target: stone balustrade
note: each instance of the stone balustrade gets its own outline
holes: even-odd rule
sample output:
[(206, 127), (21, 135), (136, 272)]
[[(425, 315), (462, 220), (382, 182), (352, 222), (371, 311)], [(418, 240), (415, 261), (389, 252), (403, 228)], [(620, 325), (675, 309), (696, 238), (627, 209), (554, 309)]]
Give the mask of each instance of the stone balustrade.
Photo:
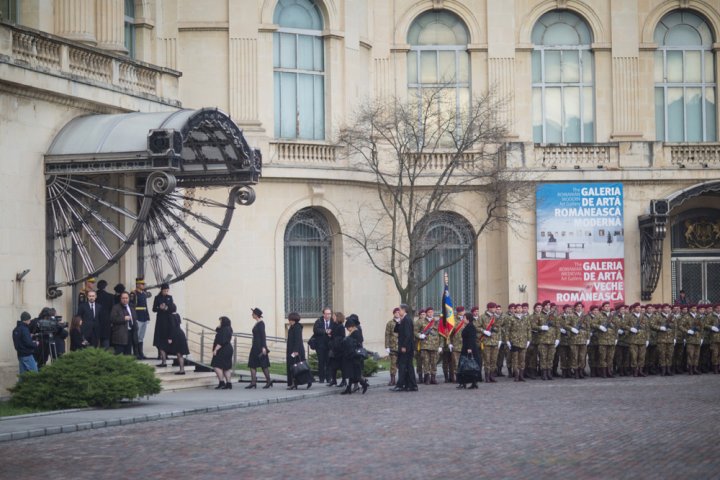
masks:
[(547, 168), (560, 169), (574, 169), (607, 168), (617, 165), (617, 146), (605, 144), (592, 144), (580, 145), (576, 144), (574, 145), (555, 145), (535, 146), (535, 165)]
[(82, 44), (22, 26), (0, 23), (0, 63), (14, 64), (29, 69), (76, 81), (133, 95), (141, 95), (163, 99), (166, 103), (177, 104), (178, 82), (180, 72), (147, 64), (122, 55)]
[(696, 144), (666, 144), (666, 148), (670, 149), (670, 161), (673, 166), (682, 166), (711, 168), (718, 168), (720, 165), (720, 143), (698, 143)]
[(309, 164), (331, 164), (336, 163), (336, 146), (325, 143), (294, 141), (292, 142), (286, 141), (277, 141), (270, 144), (274, 151), (273, 160), (279, 163), (290, 164), (296, 163)]

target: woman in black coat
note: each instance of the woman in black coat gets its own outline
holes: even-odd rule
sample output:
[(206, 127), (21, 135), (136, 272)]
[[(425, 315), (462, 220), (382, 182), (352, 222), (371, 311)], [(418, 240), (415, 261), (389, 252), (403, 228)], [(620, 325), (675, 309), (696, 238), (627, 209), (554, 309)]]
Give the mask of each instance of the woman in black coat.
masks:
[(231, 327), (231, 322), (228, 317), (223, 316), (219, 318), (220, 324), (216, 330), (216, 334), (213, 345), (213, 356), (211, 364), (219, 380), (219, 385), (214, 389), (232, 389), (231, 377), (232, 371), (233, 349), (231, 344), (233, 331)]
[(337, 385), (337, 371), (342, 369), (342, 341), (345, 337), (345, 317), (343, 313), (337, 311), (333, 313), (333, 321), (331, 325), (331, 332), (329, 345), (328, 376), (330, 380), (327, 386), (333, 386), (344, 387), (347, 385), (345, 376), (343, 374), (341, 383)]
[(288, 390), (297, 389), (298, 383), (307, 383), (308, 390), (312, 385), (312, 376), (308, 373), (309, 379), (299, 378), (295, 378), (292, 372), (292, 368), (295, 364), (305, 360), (305, 356), (304, 345), (302, 337), (302, 325), (299, 324), (300, 318), (298, 313), (293, 312), (288, 315), (288, 320), (290, 325), (288, 330), (287, 347), (286, 351), (287, 355), (286, 360)]
[(252, 313), (252, 317), (256, 322), (252, 330), (252, 343), (249, 355), (248, 364), (251, 374), (251, 383), (245, 389), (256, 388), (257, 380), (257, 368), (261, 368), (266, 380), (266, 385), (262, 388), (266, 389), (272, 387), (272, 383), (269, 373), (269, 366), (270, 366), (268, 354), (269, 350), (266, 342), (265, 325), (262, 317), (263, 313), (261, 309), (256, 307), (251, 309)]
[(347, 385), (345, 390), (340, 394), (350, 394), (354, 391), (352, 387), (358, 383), (362, 385), (362, 394), (366, 392), (369, 385), (367, 381), (362, 376), (363, 358), (356, 353), (362, 346), (363, 339), (359, 326), (359, 320), (355, 314), (348, 316), (345, 326), (349, 333), (342, 341), (342, 367), (343, 375), (347, 380)]
[(75, 351), (83, 349), (87, 347), (89, 343), (83, 336), (81, 327), (83, 322), (82, 321), (82, 317), (75, 315), (72, 320), (69, 333), (70, 337), (70, 351)]
[(182, 329), (181, 322), (181, 316), (177, 313), (173, 313), (171, 316), (171, 325), (170, 335), (167, 341), (168, 345), (167, 354), (175, 354), (177, 358), (180, 370), (174, 373), (177, 375), (185, 375), (184, 364), (184, 356), (190, 354), (186, 336)]
[[(474, 323), (474, 318), (472, 313), (466, 313), (463, 319), (467, 324), (462, 332), (462, 345), (461, 356), (471, 356), (480, 366), (480, 357), (477, 342), (477, 329)], [(470, 379), (466, 378), (459, 378), (458, 382), (459, 382), (458, 388), (466, 388), (466, 384), (468, 380), (471, 381), (470, 389), (478, 389), (477, 378), (474, 377)], [(479, 378), (480, 373), (479, 370), (477, 373)]]
[(161, 293), (154, 298), (152, 311), (157, 313), (153, 342), (153, 346), (159, 349), (161, 359), (161, 363), (156, 366), (161, 367), (167, 367), (166, 361), (168, 346), (167, 340), (170, 338), (172, 328), (172, 320), (171, 315), (177, 311), (172, 297), (169, 293), (169, 285), (165, 283), (161, 285)]

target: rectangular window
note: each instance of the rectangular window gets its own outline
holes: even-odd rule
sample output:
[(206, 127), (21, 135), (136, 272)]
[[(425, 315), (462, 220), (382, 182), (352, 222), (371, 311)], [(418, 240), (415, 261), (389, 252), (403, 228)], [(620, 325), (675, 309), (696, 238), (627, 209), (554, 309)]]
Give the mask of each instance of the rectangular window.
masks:
[(18, 0), (0, 0), (0, 17), (4, 21), (11, 23), (18, 23)]

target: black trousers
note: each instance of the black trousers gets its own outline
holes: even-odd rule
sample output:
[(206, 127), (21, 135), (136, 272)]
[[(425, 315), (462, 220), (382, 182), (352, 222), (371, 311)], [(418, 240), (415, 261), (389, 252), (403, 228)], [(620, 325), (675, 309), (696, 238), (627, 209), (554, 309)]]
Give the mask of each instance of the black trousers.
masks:
[(414, 368), (413, 367), (413, 352), (398, 352), (398, 369), (397, 388), (412, 390), (417, 389), (417, 382)]
[(329, 357), (329, 349), (320, 349), (320, 348), (316, 350), (318, 362), (318, 370), (319, 382), (323, 383), (327, 379), (329, 378), (329, 367), (328, 363)]
[(113, 344), (114, 350), (116, 355), (132, 355), (132, 342), (128, 342), (130, 343), (123, 345), (117, 344)]

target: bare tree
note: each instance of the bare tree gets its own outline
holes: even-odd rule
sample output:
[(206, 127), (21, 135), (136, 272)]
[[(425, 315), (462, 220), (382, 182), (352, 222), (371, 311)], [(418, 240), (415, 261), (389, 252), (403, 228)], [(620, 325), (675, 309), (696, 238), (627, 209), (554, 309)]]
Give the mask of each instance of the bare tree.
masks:
[[(507, 130), (500, 120), (504, 102), (490, 94), (470, 100), (460, 107), (452, 89), (437, 88), (405, 101), (396, 98), (376, 100), (360, 105), (351, 124), (340, 128), (339, 143), (357, 169), (374, 176), (377, 201), (359, 205), (357, 229), (341, 233), (364, 252), (373, 268), (391, 277), (402, 301), (414, 307), (420, 291), (442, 271), (463, 260), (471, 251), (479, 236), (502, 223), (510, 224), (520, 220), (513, 212), (530, 197), (531, 188), (519, 171), (505, 168)], [(428, 225), (436, 221), (455, 222), (463, 218), (453, 213), (454, 202), (463, 197), (463, 204), (477, 205), (475, 219), (466, 219), (472, 222), (473, 237), (467, 248), (452, 257), (443, 259), (429, 268), (421, 268), (424, 260), (449, 240), (445, 234), (427, 235)]]

